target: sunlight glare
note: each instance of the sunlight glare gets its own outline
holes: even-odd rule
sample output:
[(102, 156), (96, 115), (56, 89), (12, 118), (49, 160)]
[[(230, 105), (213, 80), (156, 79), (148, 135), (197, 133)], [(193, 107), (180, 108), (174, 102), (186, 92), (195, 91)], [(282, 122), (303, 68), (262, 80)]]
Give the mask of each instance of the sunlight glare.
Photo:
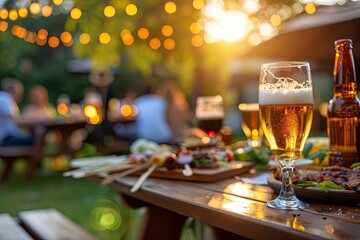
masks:
[(206, 34), (205, 36), (205, 40), (210, 43), (223, 40), (229, 42), (235, 42), (244, 39), (247, 34), (254, 28), (248, 17), (245, 13), (237, 10), (224, 10), (224, 2), (219, 0), (214, 0), (205, 6), (203, 13), (205, 17), (205, 22), (204, 26)]

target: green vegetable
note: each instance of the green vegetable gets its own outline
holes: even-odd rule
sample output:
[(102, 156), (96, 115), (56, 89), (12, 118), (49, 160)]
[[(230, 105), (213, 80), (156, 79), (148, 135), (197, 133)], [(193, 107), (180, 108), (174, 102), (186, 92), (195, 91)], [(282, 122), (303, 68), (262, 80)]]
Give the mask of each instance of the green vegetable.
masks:
[(350, 167), (352, 169), (356, 167), (360, 166), (360, 162), (355, 162), (357, 163), (353, 163)]
[(345, 188), (340, 185), (338, 185), (330, 181), (324, 181), (320, 183), (315, 182), (311, 181), (307, 181), (304, 180), (300, 181), (295, 185), (306, 188), (307, 187), (314, 187), (322, 189), (324, 192), (328, 192), (328, 189), (344, 190)]

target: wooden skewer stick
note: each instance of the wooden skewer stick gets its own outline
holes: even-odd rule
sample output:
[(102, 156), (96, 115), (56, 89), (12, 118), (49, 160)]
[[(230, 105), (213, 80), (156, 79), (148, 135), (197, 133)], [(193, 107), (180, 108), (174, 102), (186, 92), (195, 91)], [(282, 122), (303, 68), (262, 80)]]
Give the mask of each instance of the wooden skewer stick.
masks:
[(117, 179), (131, 174), (135, 172), (139, 171), (148, 167), (150, 165), (147, 163), (143, 163), (145, 164), (137, 165), (133, 168), (129, 169), (119, 173), (115, 173), (107, 177), (101, 182), (103, 185), (107, 185), (112, 183), (113, 182)]
[(137, 191), (142, 185), (151, 174), (158, 166), (157, 164), (153, 164), (148, 170), (141, 175), (135, 184), (131, 189), (130, 191), (132, 192), (132, 193)]
[(110, 172), (122, 170), (131, 168), (135, 165), (131, 164), (123, 164), (121, 165), (114, 165), (98, 168), (97, 169), (85, 170), (73, 173), (72, 176), (75, 178), (81, 178), (89, 176), (95, 175), (101, 172)]

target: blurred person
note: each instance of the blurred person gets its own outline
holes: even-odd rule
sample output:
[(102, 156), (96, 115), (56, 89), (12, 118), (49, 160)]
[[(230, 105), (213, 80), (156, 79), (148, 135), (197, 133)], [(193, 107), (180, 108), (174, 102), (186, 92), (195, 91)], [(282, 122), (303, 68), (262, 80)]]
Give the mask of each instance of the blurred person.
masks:
[(49, 102), (48, 93), (47, 89), (43, 86), (39, 85), (34, 85), (30, 91), (28, 101), (28, 105), (25, 106), (23, 115), (22, 116), (26, 119), (36, 119), (40, 121), (43, 120), (48, 119), (48, 118), (50, 114), (51, 110), (55, 111), (54, 106), (52, 106)]
[(156, 94), (153, 85), (147, 85), (143, 94), (139, 97), (134, 100), (134, 104), (138, 109), (138, 114), (136, 118), (137, 134), (137, 138), (144, 138), (160, 143), (169, 143), (172, 139), (173, 136), (167, 117), (168, 102), (162, 97)]
[(32, 135), (22, 132), (19, 127), (19, 124), (23, 124), (27, 122), (23, 119), (21, 117), (19, 109), (18, 104), (22, 100), (24, 92), (24, 87), (21, 81), (15, 78), (4, 78), (1, 85), (2, 89), (0, 92), (0, 146), (7, 146), (28, 145), (32, 145), (34, 141)]
[(169, 80), (161, 84), (158, 90), (158, 94), (164, 98), (168, 102), (167, 111), (167, 118), (174, 138), (182, 138), (184, 135), (184, 131), (189, 128), (192, 118), (192, 113), (188, 102), (187, 101), (184, 93), (177, 83), (174, 81)]

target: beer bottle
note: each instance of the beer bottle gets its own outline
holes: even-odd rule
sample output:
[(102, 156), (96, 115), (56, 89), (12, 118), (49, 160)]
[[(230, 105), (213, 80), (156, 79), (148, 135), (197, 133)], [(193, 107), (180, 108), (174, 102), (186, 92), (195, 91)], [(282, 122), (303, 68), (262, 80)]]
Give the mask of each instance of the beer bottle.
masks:
[(356, 80), (355, 67), (352, 50), (352, 40), (348, 39), (343, 39), (335, 41), (335, 58), (333, 75), (334, 77), (333, 88), (334, 92), (333, 97), (330, 101), (328, 107), (327, 127), (330, 143), (330, 154), (329, 163), (332, 167), (333, 165), (349, 167), (355, 162), (359, 162), (360, 148), (360, 101), (357, 95), (356, 88)]

